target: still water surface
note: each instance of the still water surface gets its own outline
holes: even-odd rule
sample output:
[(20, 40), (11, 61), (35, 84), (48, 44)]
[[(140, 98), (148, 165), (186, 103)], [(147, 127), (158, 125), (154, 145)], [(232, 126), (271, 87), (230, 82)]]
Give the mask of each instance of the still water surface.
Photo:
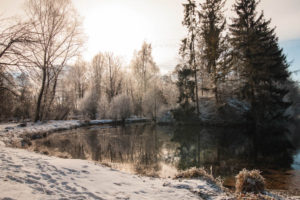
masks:
[(192, 126), (173, 127), (165, 126), (157, 126), (150, 124), (133, 124), (123, 127), (119, 126), (115, 127), (107, 126), (95, 126), (55, 133), (43, 139), (34, 140), (31, 149), (43, 153), (67, 158), (86, 159), (98, 161), (111, 167), (131, 173), (162, 177), (173, 177), (178, 171), (194, 167), (203, 167), (212, 172), (214, 176), (221, 176), (225, 180), (224, 184), (229, 187), (233, 187), (235, 182), (234, 177), (241, 169), (257, 169), (261, 170), (263, 175), (266, 179), (268, 189), (287, 191), (289, 194), (300, 195), (300, 148), (294, 145), (292, 140), (284, 134), (274, 135), (263, 134), (259, 136), (255, 136), (246, 128), (208, 128)]

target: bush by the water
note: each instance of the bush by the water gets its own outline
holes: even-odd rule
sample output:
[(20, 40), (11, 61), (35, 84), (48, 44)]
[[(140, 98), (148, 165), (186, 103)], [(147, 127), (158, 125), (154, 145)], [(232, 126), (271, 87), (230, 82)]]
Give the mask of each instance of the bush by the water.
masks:
[(257, 170), (253, 170), (249, 171), (245, 169), (239, 172), (239, 173), (236, 177), (236, 192), (239, 193), (250, 193), (250, 192), (255, 193), (257, 193), (255, 194), (264, 192), (265, 188), (265, 181), (261, 174), (261, 172)]

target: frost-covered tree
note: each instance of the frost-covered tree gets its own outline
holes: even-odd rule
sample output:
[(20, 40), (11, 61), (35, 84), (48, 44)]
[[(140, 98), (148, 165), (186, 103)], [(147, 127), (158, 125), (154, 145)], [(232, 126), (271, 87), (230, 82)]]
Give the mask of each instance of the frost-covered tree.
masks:
[(69, 68), (65, 77), (65, 78), (69, 83), (69, 88), (73, 94), (75, 110), (78, 106), (78, 101), (83, 98), (84, 98), (86, 92), (88, 88), (88, 73), (87, 75), (89, 64), (81, 59), (78, 59), (74, 65)]
[(140, 87), (145, 93), (148, 88), (150, 83), (150, 81), (159, 71), (159, 69), (156, 65), (153, 59), (152, 54), (152, 48), (151, 44), (144, 42), (142, 46), (141, 50), (139, 50), (133, 59), (132, 64), (132, 70), (138, 81), (138, 83)]
[(123, 80), (122, 73), (122, 68), (121, 70), (122, 64), (121, 59), (117, 56), (116, 56), (111, 53), (105, 53), (104, 78), (105, 91), (109, 102), (111, 102), (114, 97), (121, 93), (122, 89), (122, 84)]
[(99, 54), (95, 55), (92, 61), (91, 66), (92, 76), (91, 74), (92, 83), (90, 84), (94, 85), (91, 87), (94, 87), (94, 92), (95, 92), (99, 95), (99, 99), (102, 94), (102, 85), (105, 66), (106, 64), (105, 55), (101, 53), (97, 53)]
[(143, 113), (142, 107), (144, 94), (145, 94), (152, 84), (151, 81), (158, 75), (159, 71), (159, 69), (153, 59), (152, 54), (152, 48), (151, 44), (144, 42), (141, 49), (137, 52), (135, 54), (131, 62), (131, 69), (133, 77), (133, 79), (135, 87), (135, 96), (133, 97), (133, 101), (135, 101), (135, 106), (134, 104), (136, 114), (140, 115), (144, 114)]

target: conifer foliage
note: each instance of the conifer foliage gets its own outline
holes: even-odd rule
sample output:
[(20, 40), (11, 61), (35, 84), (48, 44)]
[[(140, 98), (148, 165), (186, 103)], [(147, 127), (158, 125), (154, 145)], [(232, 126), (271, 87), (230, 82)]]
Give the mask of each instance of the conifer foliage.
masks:
[[(177, 84), (181, 93), (185, 93), (185, 95), (181, 94), (179, 100), (180, 105), (186, 105), (187, 101), (186, 102), (186, 98), (182, 98), (182, 96), (190, 95), (190, 97), (196, 105), (196, 112), (199, 117), (199, 111), (198, 88), (198, 78), (197, 74), (198, 68), (196, 62), (196, 42), (197, 42), (196, 38), (198, 30), (199, 22), (199, 18), (197, 14), (197, 7), (195, 1), (191, 0), (188, 0), (187, 4), (183, 4), (184, 8), (184, 19), (182, 23), (187, 29), (187, 36), (182, 41), (181, 47), (179, 52), (181, 56), (182, 60), (181, 66), (177, 66), (178, 80), (180, 83)], [(190, 91), (186, 93), (184, 90)]]
[(230, 25), (231, 41), (233, 48), (233, 53), (239, 62), (238, 70), (243, 83), (240, 88), (243, 98), (251, 104), (251, 110), (250, 114), (251, 118), (257, 124), (282, 119), (284, 115), (284, 112), (290, 103), (284, 102), (284, 97), (288, 91), (285, 86), (290, 73), (287, 71), (288, 65), (286, 58), (278, 44), (278, 39), (275, 33), (275, 29), (270, 27), (270, 20), (266, 20), (263, 13), (262, 13), (257, 16), (256, 8), (258, 3), (256, 0), (237, 0), (234, 9), (237, 15), (237, 17), (233, 19), (233, 23)]
[[(225, 0), (205, 0), (201, 5), (192, 0), (188, 0), (184, 7), (184, 17), (183, 24), (187, 29), (187, 37), (182, 40), (182, 44), (180, 49), (180, 53), (182, 60), (176, 69), (178, 77), (177, 85), (180, 93), (178, 101), (179, 105), (179, 110), (185, 114), (182, 115), (197, 113), (197, 117), (201, 117), (199, 108), (198, 89), (198, 85), (202, 80), (198, 78), (197, 73), (205, 74), (209, 77), (211, 85), (211, 94), (214, 94), (217, 106), (221, 106), (228, 96), (221, 96), (227, 81), (235, 82), (236, 86), (232, 87), (232, 95), (228, 98), (236, 98), (241, 101), (245, 101), (251, 105), (248, 115), (250, 121), (254, 123), (256, 127), (270, 124), (274, 125), (283, 122), (287, 119), (284, 114), (290, 103), (284, 100), (288, 92), (287, 85), (289, 77), (288, 69), (289, 65), (284, 54), (278, 43), (278, 38), (275, 33), (275, 29), (270, 26), (271, 20), (266, 20), (263, 13), (258, 14), (257, 11), (258, 0), (236, 0), (233, 7), (236, 14), (229, 26), (229, 30), (226, 29), (226, 19), (224, 15), (224, 10)], [(193, 113), (191, 109), (195, 109)]]
[(220, 98), (219, 97), (218, 85), (220, 81), (226, 75), (227, 61), (225, 52), (228, 47), (226, 45), (224, 33), (225, 30), (226, 20), (223, 13), (223, 9), (225, 4), (225, 0), (206, 0), (201, 6), (201, 12), (200, 10), (201, 21), (200, 34), (203, 41), (203, 50), (202, 59), (204, 62), (205, 68), (211, 80), (212, 84), (213, 92), (215, 96), (216, 101), (219, 102)]

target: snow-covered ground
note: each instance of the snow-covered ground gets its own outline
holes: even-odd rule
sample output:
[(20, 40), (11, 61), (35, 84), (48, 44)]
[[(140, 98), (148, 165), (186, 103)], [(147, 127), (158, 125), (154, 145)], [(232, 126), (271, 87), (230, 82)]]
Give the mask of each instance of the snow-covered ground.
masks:
[(37, 154), (20, 149), (6, 148), (2, 142), (0, 149), (0, 199), (41, 199), (140, 199), (181, 199), (198, 199), (202, 196), (211, 199), (227, 199), (226, 195), (219, 189), (215, 186), (201, 180), (177, 180), (143, 177), (122, 172), (105, 167), (90, 161), (69, 159), (64, 159)]

